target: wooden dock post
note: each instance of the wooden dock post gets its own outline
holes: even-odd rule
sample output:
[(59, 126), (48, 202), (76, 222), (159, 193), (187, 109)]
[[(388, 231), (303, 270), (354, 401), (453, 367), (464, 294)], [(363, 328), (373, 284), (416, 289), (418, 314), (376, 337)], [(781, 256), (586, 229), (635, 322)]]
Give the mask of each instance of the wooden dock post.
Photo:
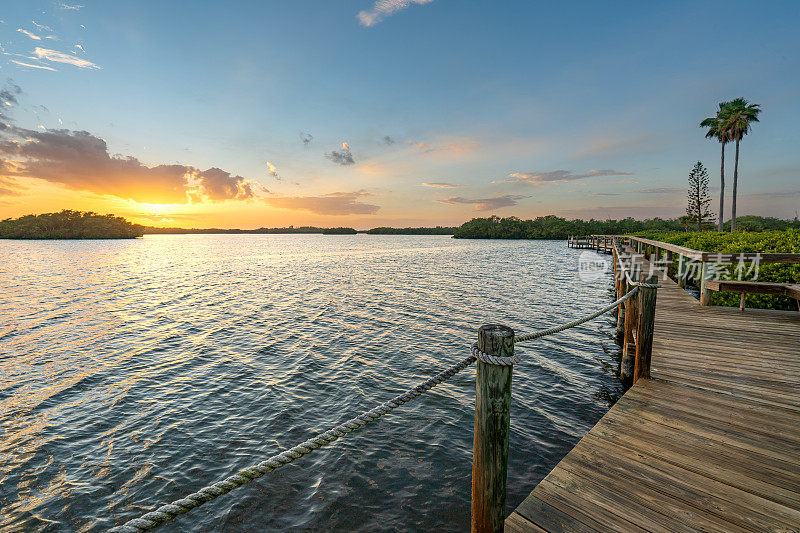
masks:
[[(650, 378), (650, 372), (656, 303), (657, 292), (657, 288), (640, 286), (637, 295), (637, 310), (639, 314), (637, 327), (636, 342), (636, 351), (634, 368), (633, 373), (633, 384), (640, 378)], [(645, 283), (655, 284), (659, 281), (657, 275), (651, 275), (645, 279)]]
[[(637, 321), (639, 314), (637, 309), (638, 305), (638, 298), (630, 297), (624, 303), (624, 318), (623, 349), (620, 370), (620, 379), (626, 383), (631, 383), (634, 372), (636, 353), (636, 342)], [(623, 283), (628, 291), (632, 288), (629, 283)]]
[(700, 289), (700, 296), (699, 300), (701, 306), (708, 306), (710, 303), (710, 293), (707, 287), (707, 283), (708, 271), (707, 262), (703, 260), (701, 267), (701, 271), (699, 283)]
[[(478, 360), (477, 364), (476, 387), (476, 402), (474, 426), (471, 516), (471, 533), (502, 533), (504, 527), (510, 418), (512, 367), (488, 364)], [(514, 350), (514, 331), (509, 327), (498, 325), (483, 325), (478, 330), (478, 349), (489, 355), (512, 357)]]
[(667, 249), (666, 254), (666, 271), (667, 277), (674, 278), (675, 274), (674, 270), (673, 257), (673, 252)]
[[(616, 339), (617, 343), (623, 344), (625, 336), (625, 301), (617, 306), (616, 333)], [(621, 298), (627, 291), (626, 283), (625, 279), (616, 279), (617, 293), (617, 298)]]
[(612, 272), (614, 276), (615, 286), (617, 297), (619, 297), (618, 294), (619, 287), (617, 281), (618, 281), (617, 274), (617, 256), (616, 251), (613, 247), (611, 250), (612, 258)]
[[(622, 259), (619, 254), (615, 239), (611, 239), (611, 247), (613, 263), (613, 268), (615, 288), (615, 299), (619, 299), (627, 292), (626, 287), (625, 270), (621, 263)], [(624, 302), (617, 306), (616, 329), (616, 342), (622, 344), (624, 340)]]

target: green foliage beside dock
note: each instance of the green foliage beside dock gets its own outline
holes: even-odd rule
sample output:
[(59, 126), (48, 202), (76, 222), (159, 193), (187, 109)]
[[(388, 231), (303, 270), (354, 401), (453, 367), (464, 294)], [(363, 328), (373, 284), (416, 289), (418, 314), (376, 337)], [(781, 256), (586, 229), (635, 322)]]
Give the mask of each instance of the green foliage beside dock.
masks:
[(732, 233), (711, 231), (699, 232), (655, 232), (637, 233), (637, 235), (701, 251), (733, 253), (741, 252), (784, 253), (800, 253), (800, 229), (788, 229), (784, 231), (772, 231), (750, 232), (737, 231)]
[[(638, 220), (631, 218), (601, 221), (592, 219), (587, 221), (576, 219), (570, 220), (552, 215), (526, 220), (515, 217), (504, 217), (493, 216), (486, 218), (474, 218), (458, 227), (453, 234), (455, 238), (490, 239), (564, 239), (572, 235), (619, 235), (623, 234), (647, 236), (652, 238), (663, 233), (686, 235), (696, 235), (685, 220), (656, 218), (644, 220)], [(800, 222), (784, 220), (770, 217), (745, 216), (737, 218), (737, 227), (745, 231), (784, 230), (792, 228), (800, 229)]]
[[(731, 233), (711, 231), (703, 232), (650, 232), (640, 235), (648, 238), (705, 252), (738, 253), (746, 252), (763, 253), (800, 253), (800, 229), (788, 229), (784, 231), (770, 231), (752, 232), (736, 231)], [(758, 267), (757, 279), (748, 279), (747, 281), (790, 283), (800, 283), (800, 264), (774, 264), (760, 263)], [(797, 310), (794, 299), (782, 296), (752, 294), (747, 296), (747, 307)], [(739, 294), (711, 291), (711, 305), (731, 306), (735, 307), (739, 305)], [(736, 265), (726, 266), (729, 277), (735, 278), (734, 269)], [(741, 216), (737, 222), (741, 228)]]
[(28, 215), (15, 219), (10, 218), (0, 221), (0, 238), (9, 239), (124, 239), (141, 237), (143, 233), (143, 227), (129, 222), (123, 218), (112, 215), (102, 215), (92, 212), (84, 212), (69, 210), (64, 210), (58, 213), (49, 213), (37, 215)]

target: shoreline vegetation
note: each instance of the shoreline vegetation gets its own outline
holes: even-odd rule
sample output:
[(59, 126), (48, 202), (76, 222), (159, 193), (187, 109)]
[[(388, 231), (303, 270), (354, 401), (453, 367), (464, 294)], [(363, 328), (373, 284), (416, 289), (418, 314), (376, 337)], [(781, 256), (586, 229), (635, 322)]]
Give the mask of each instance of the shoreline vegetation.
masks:
[[(653, 234), (661, 232), (683, 235), (704, 235), (710, 232), (692, 231), (685, 217), (670, 219), (657, 218), (642, 220), (630, 218), (618, 220), (570, 220), (552, 215), (523, 220), (517, 217), (500, 217), (474, 218), (458, 227), (407, 227), (403, 228), (381, 227), (363, 230), (346, 227), (325, 228), (310, 226), (246, 229), (200, 228), (161, 228), (134, 224), (119, 216), (67, 210), (56, 213), (27, 215), (14, 219), (10, 218), (0, 221), (0, 239), (125, 239), (141, 237), (148, 234), (302, 234), (353, 235), (359, 233), (378, 235), (451, 235), (455, 238), (476, 239), (565, 239), (571, 235), (606, 234)], [(769, 217), (743, 216), (737, 218), (736, 225), (740, 233), (800, 229), (800, 223), (796, 218), (792, 221)]]
[[(788, 228), (781, 230), (767, 230), (756, 232), (745, 232), (741, 231), (727, 232), (708, 231), (700, 232), (666, 232), (660, 231), (644, 232), (643, 237), (692, 249), (715, 253), (730, 253), (734, 254), (746, 252), (800, 254), (800, 228), (796, 223), (794, 228)], [(746, 279), (750, 281), (785, 283), (797, 283), (800, 279), (800, 265), (789, 263), (770, 263), (754, 265), (751, 263), (746, 265), (755, 279)], [(797, 311), (797, 302), (786, 296), (779, 296), (764, 294), (748, 294), (747, 299), (747, 308), (759, 308)], [(718, 306), (735, 307), (739, 305), (739, 293), (712, 291), (710, 305)], [(736, 279), (737, 264), (722, 265), (717, 272), (723, 279)], [(741, 216), (737, 222), (741, 228), (742, 220)]]
[(0, 221), (0, 239), (49, 239), (53, 240), (72, 239), (130, 239), (142, 236), (142, 226), (131, 223), (123, 218), (111, 214), (103, 215), (92, 212), (83, 212), (71, 210), (64, 210), (58, 213), (48, 213), (37, 215), (27, 215), (14, 219), (7, 219)]
[[(485, 218), (475, 218), (461, 225), (454, 233), (454, 238), (489, 239), (565, 239), (571, 235), (643, 235), (655, 232), (665, 232), (685, 234), (705, 234), (709, 232), (698, 232), (691, 222), (684, 217), (673, 219), (656, 218), (643, 220), (629, 218), (617, 220), (569, 220), (552, 215), (523, 220), (516, 217), (501, 218), (496, 216)], [(789, 229), (800, 229), (800, 222), (796, 219), (792, 221), (772, 217), (750, 216), (742, 216), (737, 219), (737, 226), (741, 232), (782, 231)], [(725, 224), (730, 227), (730, 221)]]

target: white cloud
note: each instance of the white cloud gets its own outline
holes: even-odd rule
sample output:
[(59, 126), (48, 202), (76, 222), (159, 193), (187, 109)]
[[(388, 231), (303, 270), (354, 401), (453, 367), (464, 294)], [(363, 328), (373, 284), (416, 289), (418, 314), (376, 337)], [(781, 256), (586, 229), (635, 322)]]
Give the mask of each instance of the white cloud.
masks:
[(279, 175), (276, 167), (271, 162), (267, 161), (266, 164), (268, 168), (268, 174), (278, 181), (283, 181), (281, 177)]
[(478, 199), (471, 199), (460, 197), (451, 197), (441, 200), (437, 200), (438, 203), (449, 205), (463, 204), (472, 205), (476, 211), (483, 211), (499, 209), (505, 207), (509, 207), (517, 205), (519, 200), (526, 198), (526, 196), (516, 195), (501, 195), (490, 198)]
[(18, 28), (17, 31), (20, 32), (25, 35), (34, 40), (41, 40), (41, 37), (21, 28)]
[(61, 9), (70, 10), (79, 10), (85, 6), (81, 5), (71, 5), (64, 3), (63, 2), (60, 6)]
[(610, 169), (594, 169), (582, 174), (575, 174), (574, 172), (565, 170), (556, 170), (544, 172), (517, 172), (509, 174), (510, 179), (502, 180), (495, 180), (491, 183), (524, 182), (536, 185), (553, 182), (564, 182), (585, 179), (589, 178), (613, 176), (617, 177), (624, 176), (630, 176), (631, 173), (618, 171)]
[(285, 209), (309, 211), (316, 214), (342, 216), (340, 215), (360, 214), (373, 215), (379, 210), (380, 206), (362, 203), (358, 200), (365, 196), (372, 196), (364, 190), (352, 192), (338, 192), (317, 196), (303, 196), (285, 197), (263, 198), (264, 202), (271, 206)]
[(371, 9), (359, 12), (357, 15), (359, 22), (364, 26), (371, 27), (383, 20), (383, 19), (411, 6), (413, 4), (429, 4), (434, 0), (377, 0)]
[(461, 186), (453, 184), (443, 182), (424, 182), (420, 184), (420, 186), (436, 188), (456, 188)]
[(54, 30), (48, 26), (37, 23), (34, 19), (32, 22), (34, 25), (35, 26), (41, 30), (53, 32)]
[(21, 66), (39, 69), (41, 69), (53, 71), (57, 71), (57, 69), (48, 66), (36, 65), (27, 63), (12, 59), (10, 62), (14, 63)]
[(70, 54), (42, 48), (36, 47), (33, 53), (40, 59), (44, 59), (50, 61), (70, 64), (79, 68), (83, 68), (100, 69), (101, 67), (89, 61)]
[(349, 151), (350, 149), (349, 143), (343, 141), (341, 149), (344, 150)]
[(659, 187), (655, 188), (649, 188), (641, 189), (637, 192), (648, 194), (658, 194), (675, 193), (684, 192), (684, 189), (671, 187)]

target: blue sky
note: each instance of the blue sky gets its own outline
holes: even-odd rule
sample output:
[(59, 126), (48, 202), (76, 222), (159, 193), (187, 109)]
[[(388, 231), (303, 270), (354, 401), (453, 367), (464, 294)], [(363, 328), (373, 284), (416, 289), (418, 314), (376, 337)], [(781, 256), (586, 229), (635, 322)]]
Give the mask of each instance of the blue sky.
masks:
[[(569, 217), (678, 216), (684, 213), (686, 178), (695, 160), (704, 161), (715, 187), (719, 179), (719, 144), (706, 140), (697, 124), (723, 100), (742, 96), (763, 106), (761, 121), (741, 145), (739, 213), (793, 217), (800, 204), (800, 158), (795, 147), (800, 116), (800, 2), (512, 2), (368, 0), (301, 2), (82, 1), (12, 2), (0, 14), (1, 76), (21, 89), (7, 115), (27, 142), (58, 143), (59, 137), (38, 138), (27, 131), (64, 130), (67, 141), (79, 130), (106, 141), (108, 156), (132, 156), (139, 162), (135, 172), (109, 171), (102, 153), (96, 166), (51, 158), (23, 174), (6, 170), (0, 186), (0, 216), (73, 207), (110, 211), (167, 225), (255, 227), (274, 224), (383, 225), (457, 224), (473, 216), (516, 215), (524, 218), (553, 213)], [(140, 194), (136, 187), (160, 187), (152, 166), (176, 164), (189, 176), (174, 195)], [(727, 162), (726, 218), (729, 214), (733, 147)], [(6, 154), (0, 158), (25, 163), (22, 155)], [(184, 178), (169, 175), (170, 188)], [(59, 165), (73, 169), (61, 176)]]

